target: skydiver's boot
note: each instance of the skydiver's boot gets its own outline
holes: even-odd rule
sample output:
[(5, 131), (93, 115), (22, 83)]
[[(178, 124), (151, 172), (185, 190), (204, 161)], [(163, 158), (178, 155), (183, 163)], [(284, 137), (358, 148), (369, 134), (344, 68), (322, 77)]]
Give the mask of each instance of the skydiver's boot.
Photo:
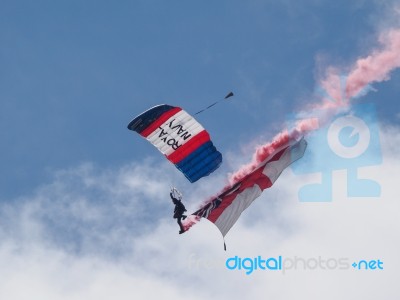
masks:
[(185, 232), (185, 230), (181, 222), (180, 217), (179, 219), (178, 217), (177, 222), (180, 228), (179, 234), (181, 234)]

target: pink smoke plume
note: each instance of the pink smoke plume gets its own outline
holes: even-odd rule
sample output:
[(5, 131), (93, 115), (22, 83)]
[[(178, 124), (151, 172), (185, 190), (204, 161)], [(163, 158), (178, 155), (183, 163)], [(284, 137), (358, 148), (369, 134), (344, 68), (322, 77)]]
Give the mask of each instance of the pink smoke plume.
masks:
[[(305, 136), (310, 132), (317, 129), (337, 113), (342, 110), (351, 107), (350, 99), (357, 96), (367, 87), (372, 83), (379, 82), (390, 79), (389, 73), (400, 66), (400, 29), (390, 29), (380, 35), (379, 40), (381, 46), (381, 50), (373, 50), (369, 56), (358, 59), (348, 73), (345, 90), (342, 89), (342, 79), (337, 68), (328, 67), (325, 77), (320, 82), (321, 87), (322, 86), (329, 96), (330, 100), (326, 99), (321, 103), (312, 105), (312, 109), (325, 112), (319, 112), (320, 119), (310, 118), (299, 121), (291, 131), (284, 130), (276, 135), (271, 142), (267, 143), (256, 148), (251, 162), (242, 166), (230, 176), (229, 183), (221, 190), (224, 191), (228, 189), (247, 175), (257, 168), (258, 165), (277, 149), (284, 145), (286, 145), (293, 139), (297, 139), (301, 136)], [(188, 229), (199, 220), (199, 217), (193, 216), (185, 224), (185, 228)], [(203, 205), (215, 198), (213, 197), (206, 201)]]
[(348, 98), (354, 97), (358, 93), (367, 85), (373, 82), (379, 82), (390, 79), (389, 73), (400, 66), (400, 29), (392, 29), (380, 35), (379, 40), (383, 47), (381, 50), (375, 51), (370, 55), (364, 58), (358, 59), (354, 67), (350, 72), (347, 80), (346, 93)]
[(392, 29), (380, 34), (379, 41), (382, 46), (380, 50), (373, 50), (371, 54), (366, 57), (358, 59), (353, 67), (351, 68), (346, 80), (345, 95), (343, 100), (342, 81), (337, 69), (331, 67), (327, 69), (325, 78), (321, 80), (321, 84), (334, 102), (327, 101), (321, 105), (315, 105), (314, 109), (324, 109), (323, 117), (319, 120), (315, 119), (306, 119), (299, 122), (291, 132), (285, 130), (275, 136), (272, 141), (264, 145), (258, 147), (255, 151), (251, 163), (243, 166), (231, 176), (229, 183), (231, 185), (237, 182), (252, 171), (265, 159), (278, 148), (287, 143), (292, 139), (296, 139), (300, 136), (305, 135), (309, 132), (316, 129), (341, 109), (350, 105), (350, 99), (358, 94), (371, 83), (378, 82), (389, 79), (389, 73), (400, 66), (400, 29)]
[(378, 40), (382, 48), (373, 50), (370, 55), (358, 59), (352, 67), (351, 67), (346, 79), (346, 85), (344, 93), (342, 91), (341, 78), (339, 75), (339, 70), (331, 67), (327, 69), (325, 77), (321, 82), (321, 84), (330, 96), (331, 98), (335, 100), (335, 103), (329, 102), (324, 103), (325, 107), (331, 106), (348, 105), (351, 98), (356, 97), (367, 87), (372, 83), (390, 80), (389, 73), (400, 66), (400, 29), (391, 29), (383, 33), (381, 33)]

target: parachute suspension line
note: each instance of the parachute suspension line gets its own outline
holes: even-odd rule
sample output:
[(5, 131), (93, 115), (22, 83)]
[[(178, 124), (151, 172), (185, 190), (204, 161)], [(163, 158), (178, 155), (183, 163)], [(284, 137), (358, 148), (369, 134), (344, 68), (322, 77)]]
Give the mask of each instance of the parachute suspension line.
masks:
[(208, 109), (212, 107), (218, 103), (233, 96), (234, 96), (233, 92), (231, 92), (227, 94), (224, 98), (224, 99), (219, 100), (210, 105), (194, 114), (195, 115), (199, 114)]

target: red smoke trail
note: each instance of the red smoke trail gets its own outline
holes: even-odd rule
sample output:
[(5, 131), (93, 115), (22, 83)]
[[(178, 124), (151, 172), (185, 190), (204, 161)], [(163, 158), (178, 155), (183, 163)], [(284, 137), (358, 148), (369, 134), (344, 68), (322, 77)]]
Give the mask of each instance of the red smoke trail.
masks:
[(392, 29), (382, 34), (381, 33), (379, 40), (383, 47), (381, 50), (373, 51), (372, 54), (364, 58), (358, 59), (354, 67), (349, 73), (346, 90), (346, 94), (348, 98), (356, 96), (364, 87), (373, 82), (379, 82), (390, 79), (389, 73), (400, 66), (400, 29)]
[[(256, 169), (258, 165), (277, 149), (286, 144), (292, 139), (296, 139), (318, 128), (342, 109), (350, 108), (350, 99), (358, 96), (360, 92), (374, 82), (379, 82), (390, 79), (389, 73), (400, 66), (400, 29), (390, 29), (380, 35), (379, 41), (382, 46), (380, 50), (374, 50), (366, 57), (358, 59), (347, 75), (345, 91), (342, 90), (341, 78), (337, 69), (331, 67), (327, 69), (325, 77), (321, 80), (320, 84), (334, 101), (330, 101), (325, 98), (323, 103), (314, 105), (313, 109), (323, 112), (319, 119), (305, 119), (296, 124), (295, 128), (290, 131), (285, 130), (276, 135), (271, 142), (265, 144), (258, 147), (253, 155), (252, 161), (248, 164), (244, 165), (237, 171), (230, 176), (229, 183), (222, 191), (229, 189), (231, 186)], [(188, 230), (199, 218), (194, 217), (184, 225)], [(202, 204), (204, 205), (213, 199), (214, 197)]]
[(376, 49), (371, 52), (371, 54), (363, 58), (359, 58), (351, 68), (346, 79), (346, 86), (344, 94), (341, 89), (341, 78), (337, 69), (331, 67), (327, 69), (325, 77), (321, 82), (321, 85), (333, 99), (335, 99), (335, 104), (328, 101), (323, 104), (321, 108), (343, 105), (349, 105), (349, 99), (362, 95), (362, 91), (372, 83), (390, 80), (389, 73), (400, 66), (400, 29), (391, 29), (379, 35), (379, 41), (381, 45), (381, 49)]
[(373, 50), (371, 54), (366, 57), (358, 59), (353, 67), (351, 68), (346, 80), (345, 95), (343, 100), (343, 95), (341, 79), (336, 68), (327, 68), (326, 76), (320, 83), (335, 102), (327, 100), (321, 105), (315, 105), (313, 109), (325, 110), (321, 119), (307, 119), (300, 122), (290, 133), (285, 130), (275, 136), (272, 142), (266, 144), (258, 147), (255, 151), (251, 163), (243, 166), (230, 177), (230, 185), (237, 182), (252, 171), (265, 159), (278, 148), (288, 143), (290, 139), (295, 139), (312, 131), (319, 128), (319, 125), (328, 121), (336, 113), (341, 109), (350, 106), (349, 99), (356, 96), (371, 83), (389, 80), (389, 73), (400, 66), (400, 29), (392, 29), (380, 34), (379, 41), (383, 47), (379, 50)]

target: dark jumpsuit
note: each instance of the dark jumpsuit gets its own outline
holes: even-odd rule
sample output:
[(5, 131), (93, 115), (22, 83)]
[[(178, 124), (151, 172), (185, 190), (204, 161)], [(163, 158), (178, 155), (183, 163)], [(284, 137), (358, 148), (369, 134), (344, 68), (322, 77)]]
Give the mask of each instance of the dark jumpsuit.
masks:
[(170, 195), (170, 196), (175, 206), (173, 218), (177, 219), (177, 222), (180, 227), (180, 234), (184, 232), (185, 230), (181, 222), (182, 218), (187, 218), (185, 217), (187, 216), (183, 215), (185, 211), (187, 211), (185, 207), (182, 202), (174, 197), (173, 196), (171, 192)]

